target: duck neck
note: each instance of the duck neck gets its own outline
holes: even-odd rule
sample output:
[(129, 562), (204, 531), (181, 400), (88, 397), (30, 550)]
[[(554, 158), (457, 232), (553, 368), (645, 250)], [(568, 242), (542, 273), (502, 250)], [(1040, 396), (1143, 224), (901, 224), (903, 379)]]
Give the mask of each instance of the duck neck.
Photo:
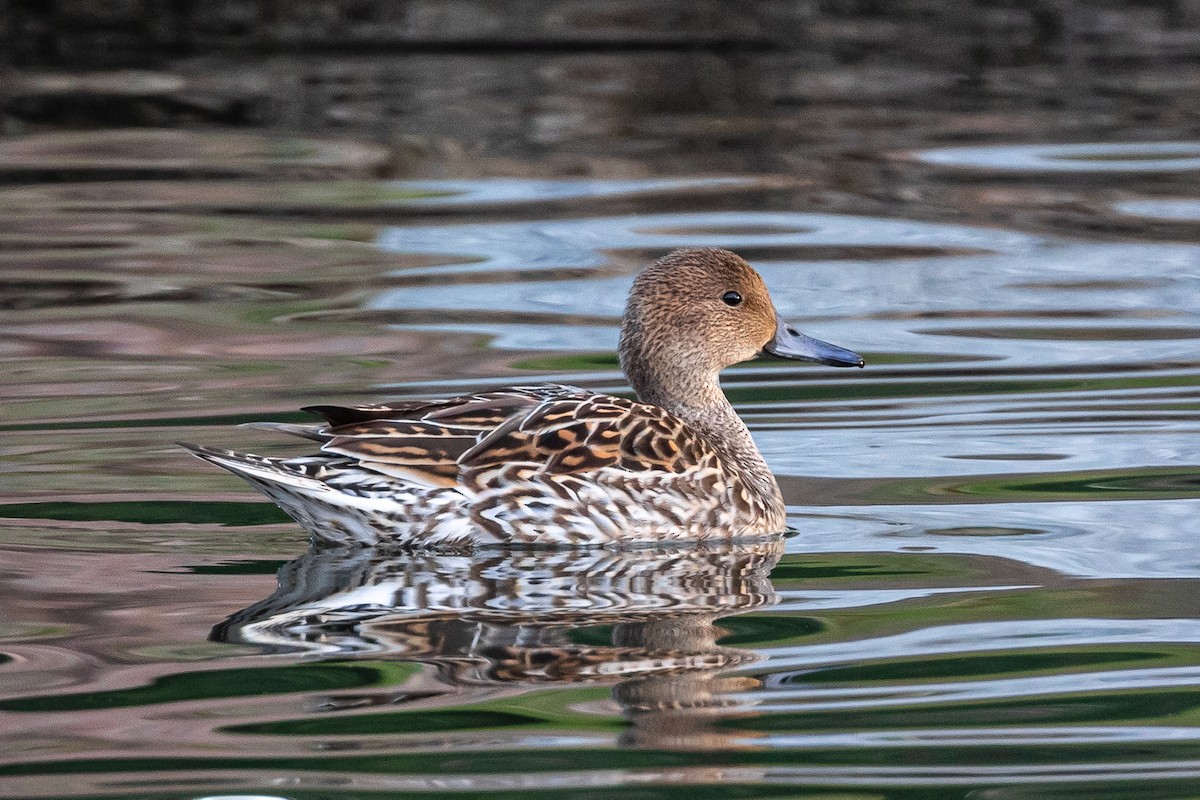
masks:
[(640, 400), (657, 406), (677, 416), (705, 438), (717, 451), (729, 472), (737, 474), (760, 501), (765, 514), (783, 524), (784, 507), (778, 484), (756, 445), (747, 427), (737, 414), (721, 388), (716, 373), (694, 375), (672, 374), (668, 380), (655, 380), (658, 376), (645, 372), (631, 372), (628, 376)]

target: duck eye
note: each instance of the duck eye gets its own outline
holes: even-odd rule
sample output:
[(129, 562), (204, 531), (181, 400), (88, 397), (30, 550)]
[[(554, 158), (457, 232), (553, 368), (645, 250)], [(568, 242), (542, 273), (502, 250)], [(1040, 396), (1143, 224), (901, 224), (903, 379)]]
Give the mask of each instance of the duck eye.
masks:
[(729, 291), (723, 294), (721, 298), (723, 302), (730, 306), (738, 306), (742, 301), (742, 296), (737, 291)]

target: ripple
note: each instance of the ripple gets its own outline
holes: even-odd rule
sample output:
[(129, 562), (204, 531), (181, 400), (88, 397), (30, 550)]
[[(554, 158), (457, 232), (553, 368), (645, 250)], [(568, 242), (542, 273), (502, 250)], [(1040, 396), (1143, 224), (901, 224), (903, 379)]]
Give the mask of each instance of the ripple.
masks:
[(286, 521), (287, 517), (271, 505), (254, 502), (208, 501), (204, 502), (188, 501), (117, 501), (85, 503), (59, 502), (12, 503), (0, 504), (0, 518), (37, 519), (80, 521), (122, 521), (143, 524), (165, 524), (183, 522), (194, 524), (212, 523), (222, 525), (248, 526), (272, 524)]
[(138, 300), (172, 300), (176, 301), (201, 299), (201, 293), (173, 286), (144, 284), (138, 285), (112, 281), (59, 280), (55, 281), (12, 281), (0, 280), (0, 308), (15, 309), (56, 308), (60, 307), (120, 303)]
[[(384, 249), (425, 253), (460, 263), (395, 273), (396, 288), (379, 293), (364, 304), (370, 312), (402, 311), (389, 321), (489, 337), (491, 347), (503, 349), (589, 351), (616, 346), (617, 324), (633, 273), (650, 258), (678, 246), (731, 246), (749, 254), (767, 282), (779, 312), (816, 336), (862, 350), (884, 340), (906, 353), (934, 355), (942, 349), (932, 342), (939, 329), (911, 329), (910, 320), (997, 320), (996, 333), (976, 327), (960, 331), (958, 338), (972, 343), (965, 354), (980, 360), (1003, 359), (1044, 369), (1047, 364), (1180, 359), (1173, 337), (1160, 322), (1146, 328), (1164, 333), (1091, 333), (1074, 320), (1160, 320), (1200, 313), (1193, 278), (1200, 248), (1172, 245), (1062, 243), (1031, 237), (1007, 237), (977, 229), (839, 215), (737, 212), (580, 219), (519, 224), (450, 225), (387, 229), (379, 239)], [(1071, 282), (1110, 281), (1102, 305), (1091, 308), (1064, 306), (1063, 295), (1033, 285)], [(1046, 325), (1029, 332), (1054, 346), (1012, 348), (1007, 331), (1030, 326), (1011, 323), (1032, 319), (1070, 320), (1062, 334)], [(670, 230), (703, 231), (714, 225), (731, 232), (726, 235), (663, 236), (644, 232)], [(1142, 285), (1113, 296), (1118, 281), (1128, 280), (1129, 263), (1138, 263)], [(736, 234), (732, 231), (761, 228), (807, 232)], [(1006, 298), (1005, 307), (996, 308), (996, 297)]]
[(199, 279), (208, 284), (256, 280), (268, 282), (282, 277), (304, 291), (320, 285), (320, 279), (344, 280), (365, 270), (377, 273), (408, 266), (422, 268), (442, 263), (446, 260), (424, 255), (384, 254), (351, 241), (333, 241), (299, 237), (281, 238), (264, 231), (260, 239), (244, 238), (238, 241), (209, 234), (166, 239), (150, 237), (135, 240), (117, 239), (96, 240), (95, 244), (104, 246), (104, 252), (63, 250), (70, 241), (59, 238), (40, 240), (33, 244), (37, 252), (0, 253), (0, 267), (19, 260), (23, 271), (42, 274), (36, 282), (54, 283), (51, 273), (82, 273), (91, 277), (102, 274), (116, 278), (136, 279), (151, 275), (194, 283)]
[[(963, 249), (990, 252), (1017, 252), (1043, 243), (1043, 239), (1012, 232), (933, 223), (829, 214), (769, 212), (709, 212), (664, 214), (521, 223), (393, 228), (383, 231), (377, 242), (384, 250), (405, 252), (468, 253), (472, 256), (456, 268), (440, 268), (438, 273), (490, 272), (515, 269), (532, 270), (571, 267), (599, 267), (607, 262), (602, 253), (630, 251), (640, 255), (650, 248), (660, 252), (683, 246), (716, 246), (736, 248), (822, 247), (918, 247), (953, 254)], [(641, 262), (627, 265), (629, 273), (641, 268)]]
[[(909, 290), (927, 298), (930, 274), (980, 260), (980, 269), (990, 256), (1027, 254), (1046, 242), (1038, 237), (959, 226), (826, 214), (729, 212), (644, 215), (516, 224), (446, 225), (387, 229), (379, 238), (380, 247), (390, 251), (462, 256), (459, 264), (398, 272), (394, 278), (405, 285), (368, 300), (367, 309), (435, 312), (445, 319), (437, 328), (494, 335), (493, 347), (521, 349), (594, 349), (597, 343), (615, 348), (616, 326), (632, 276), (649, 257), (680, 246), (722, 246), (739, 248), (756, 260), (782, 313), (791, 315), (800, 310), (842, 315), (865, 310)], [(822, 331), (820, 335), (853, 347), (863, 330), (861, 323)], [(877, 266), (891, 275), (886, 285), (864, 269)], [(425, 323), (409, 318), (400, 324)], [(512, 316), (499, 321), (497, 312)]]
[(142, 215), (103, 213), (82, 214), (76, 213), (9, 213), (0, 220), (0, 241), (7, 247), (11, 242), (38, 239), (52, 242), (60, 238), (97, 237), (127, 239), (175, 236), (183, 234), (194, 234), (207, 228), (206, 221), (181, 217), (147, 217)]
[(1104, 341), (1180, 340), (1200, 338), (1200, 328), (1161, 326), (1119, 327), (1114, 326), (1092, 327), (1074, 325), (1070, 327), (1013, 327), (1007, 326), (988, 328), (955, 328), (921, 329), (913, 332), (929, 335), (1000, 339), (1029, 340)]
[[(1200, 311), (1195, 244), (1062, 240), (997, 230), (862, 216), (768, 212), (601, 215), (592, 200), (661, 194), (658, 208), (674, 209), (735, 184), (673, 185), (651, 181), (248, 183), (212, 180), (114, 184), (108, 217), (103, 183), (4, 190), (8, 242), (121, 241), (120, 252), (21, 251), (0, 258), (13, 275), (0, 289), (24, 300), (43, 290), (41, 307), (3, 328), (24, 349), (7, 360), (0, 389), (12, 407), (0, 455), (11, 498), (0, 509), (8, 661), (1, 664), (10, 748), (0, 779), (13, 795), (59, 795), (67, 778), (83, 792), (294, 793), (534, 791), (557, 797), (586, 783), (598, 794), (782, 794), (810, 791), (1024, 795), (1118, 797), (1132, 789), (1188, 796), (1199, 770), (1200, 556), (1200, 361), (1188, 349)], [(770, 361), (731, 370), (724, 379), (790, 501), (788, 552), (751, 558), (733, 553), (478, 554), (458, 561), (353, 551), (282, 562), (305, 546), (296, 528), (240, 486), (185, 463), (163, 443), (189, 432), (256, 449), (231, 422), (289, 416), (304, 403), (469, 390), (557, 370), (588, 387), (626, 391), (615, 367), (616, 324), (632, 272), (668, 248), (694, 244), (733, 245), (760, 265), (781, 311), (817, 335), (876, 352), (855, 375)], [(81, 314), (72, 299), (153, 286), (226, 288), (208, 305), (113, 306)], [(267, 285), (281, 294), (248, 302), (232, 290)], [(433, 225), (431, 218), (481, 210), (472, 224)], [(186, 218), (168, 212), (201, 207), (222, 215)], [(302, 225), (257, 214), (312, 216)]]
[[(779, 537), (767, 540), (630, 550), (617, 555), (606, 552), (570, 551), (537, 552), (515, 548), (491, 548), (469, 556), (424, 555), (365, 548), (314, 548), (280, 570), (278, 592), (219, 623), (213, 635), (223, 641), (280, 645), (331, 652), (388, 651), (437, 661), (454, 655), (443, 651), (446, 641), (418, 633), (433, 620), (445, 620), (448, 626), (590, 625), (653, 620), (668, 614), (682, 630), (681, 615), (704, 614), (693, 641), (698, 654), (706, 649), (723, 659), (741, 657), (708, 647), (715, 638), (709, 614), (723, 615), (774, 604), (776, 596), (767, 576), (783, 549)], [(313, 641), (312, 631), (324, 627), (337, 637)], [(573, 679), (594, 679), (600, 675), (590, 669)], [(612, 660), (629, 657), (614, 650)], [(558, 678), (572, 680), (565, 671)]]
[(688, 226), (634, 229), (633, 233), (654, 236), (660, 236), (688, 238), (693, 237), (728, 236), (768, 236), (806, 234), (815, 232), (817, 228), (812, 227), (757, 224), (742, 225), (714, 224), (703, 226)]
[(309, 691), (320, 689), (352, 688), (385, 684), (413, 670), (390, 669), (384, 664), (332, 662), (318, 665), (294, 665), (271, 668), (249, 667), (220, 671), (178, 672), (141, 687), (71, 694), (35, 695), (9, 700), (0, 700), (0, 710), (12, 713), (49, 713), (162, 704), (167, 701), (176, 702), (182, 698), (210, 700)]
[(982, 454), (967, 454), (951, 455), (946, 457), (957, 459), (966, 460), (1009, 461), (1050, 461), (1066, 459), (1070, 455), (1051, 453), (984, 453)]
[(172, 130), (129, 129), (63, 133), (48, 133), (6, 138), (0, 142), (0, 177), (44, 176), (69, 179), (77, 175), (283, 175), (299, 172), (350, 175), (376, 172), (388, 159), (388, 148), (359, 142), (277, 137), (237, 133)]
[(1098, 173), (1123, 172), (1127, 173), (1180, 172), (1200, 170), (1200, 142), (1175, 141), (1143, 143), (1092, 143), (1049, 145), (1007, 145), (943, 148), (912, 153), (911, 157), (923, 162), (943, 167), (997, 171), (1028, 172)]
[(985, 536), (989, 537), (1000, 536), (1026, 536), (1044, 534), (1044, 530), (1025, 528), (1012, 528), (993, 526), (977, 527), (932, 528), (926, 530), (926, 534), (938, 536)]
[(16, 207), (42, 207), (59, 211), (84, 212), (127, 210), (162, 212), (202, 212), (261, 216), (280, 213), (330, 216), (430, 210), (476, 211), (485, 208), (519, 207), (601, 199), (667, 195), (678, 198), (685, 195), (764, 188), (772, 185), (752, 178), (705, 178), (626, 180), (549, 180), (506, 178), (459, 180), (396, 180), (282, 181), (267, 183), (247, 181), (107, 181), (103, 183), (74, 183), (0, 189), (0, 202)]
[(1019, 289), (1029, 289), (1045, 291), (1076, 291), (1080, 292), (1097, 291), (1135, 291), (1160, 287), (1167, 282), (1161, 279), (1156, 280), (1129, 278), (1120, 279), (1094, 279), (1027, 281), (1011, 284), (1012, 288)]
[(1170, 221), (1193, 222), (1200, 221), (1200, 200), (1194, 199), (1158, 199), (1154, 200), (1135, 200), (1118, 203), (1114, 205), (1114, 209), (1119, 213), (1131, 216)]
[[(789, 549), (806, 552), (816, 559), (823, 554), (859, 554), (865, 558), (945, 558), (946, 554), (1003, 559), (1001, 563), (986, 568), (1001, 580), (1055, 582), (1049, 574), (1030, 576), (1023, 572), (1004, 578), (1005, 570), (1038, 567), (1059, 576), (1080, 576), (1090, 579), (1168, 579), (1191, 580), (1200, 578), (1200, 552), (1196, 551), (1194, 519), (1200, 508), (1196, 499), (1158, 500), (1152, 502), (1101, 500), (1091, 503), (1050, 500), (1044, 503), (1012, 502), (983, 505), (937, 503), (938, 498), (930, 497), (927, 502), (874, 508), (867, 515), (861, 507), (851, 505), (792, 515), (788, 524), (800, 534), (789, 541)], [(1168, 593), (1166, 584), (1148, 584), (1144, 588), (1159, 587), (1163, 592), (1146, 594), (1137, 614), (1153, 616), (1162, 613), (1170, 601), (1170, 615), (1181, 617), (1200, 615), (1193, 603), (1190, 584), (1180, 584)], [(1041, 534), (1017, 537), (927, 536), (930, 529), (990, 527), (1037, 530)], [(919, 556), (891, 556), (912, 545), (932, 548)], [(1132, 611), (1133, 595), (1129, 593), (1124, 600), (1111, 599)], [(1018, 558), (1020, 565), (1003, 567)]]

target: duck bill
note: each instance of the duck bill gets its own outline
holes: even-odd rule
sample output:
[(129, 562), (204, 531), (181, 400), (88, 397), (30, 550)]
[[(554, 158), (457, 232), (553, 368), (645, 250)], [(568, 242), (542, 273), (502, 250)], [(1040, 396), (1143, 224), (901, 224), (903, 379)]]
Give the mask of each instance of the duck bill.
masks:
[(863, 367), (865, 363), (861, 356), (851, 351), (806, 335), (800, 332), (780, 319), (777, 323), (777, 329), (774, 338), (764, 346), (764, 350), (772, 355), (790, 359), (814, 362), (839, 367)]

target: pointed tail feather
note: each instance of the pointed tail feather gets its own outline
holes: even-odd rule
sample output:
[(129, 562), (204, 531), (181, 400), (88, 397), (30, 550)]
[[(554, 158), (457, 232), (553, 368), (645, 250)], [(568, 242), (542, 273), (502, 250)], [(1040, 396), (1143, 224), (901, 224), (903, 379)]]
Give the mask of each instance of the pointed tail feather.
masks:
[(325, 483), (308, 475), (302, 470), (288, 463), (285, 459), (271, 458), (184, 442), (176, 442), (198, 458), (223, 468), (249, 481), (257, 487), (263, 484), (307, 492), (332, 491)]
[[(429, 546), (469, 544), (473, 531), (468, 516), (457, 507), (462, 495), (442, 490), (432, 502), (426, 495), (430, 487), (392, 475), (373, 471), (344, 459), (332, 459), (324, 455), (293, 458), (273, 458), (182, 442), (177, 443), (199, 458), (234, 473), (272, 500), (321, 543), (374, 545), (383, 542), (404, 546), (418, 541)], [(424, 512), (407, 518), (401, 511), (408, 506), (424, 507)]]
[(331, 496), (335, 491), (323, 481), (305, 474), (302, 467), (283, 459), (271, 458), (183, 442), (176, 442), (198, 458), (223, 468), (246, 480), (250, 485), (273, 501), (317, 540), (338, 544), (354, 541), (365, 543), (372, 541), (370, 534), (346, 535), (344, 526), (331, 526), (317, 509), (330, 504), (317, 498)]
[(266, 430), (274, 432), (279, 432), (319, 442), (327, 442), (333, 437), (327, 433), (327, 426), (321, 423), (313, 424), (299, 424), (272, 422), (251, 422), (238, 425), (239, 427), (260, 430)]

